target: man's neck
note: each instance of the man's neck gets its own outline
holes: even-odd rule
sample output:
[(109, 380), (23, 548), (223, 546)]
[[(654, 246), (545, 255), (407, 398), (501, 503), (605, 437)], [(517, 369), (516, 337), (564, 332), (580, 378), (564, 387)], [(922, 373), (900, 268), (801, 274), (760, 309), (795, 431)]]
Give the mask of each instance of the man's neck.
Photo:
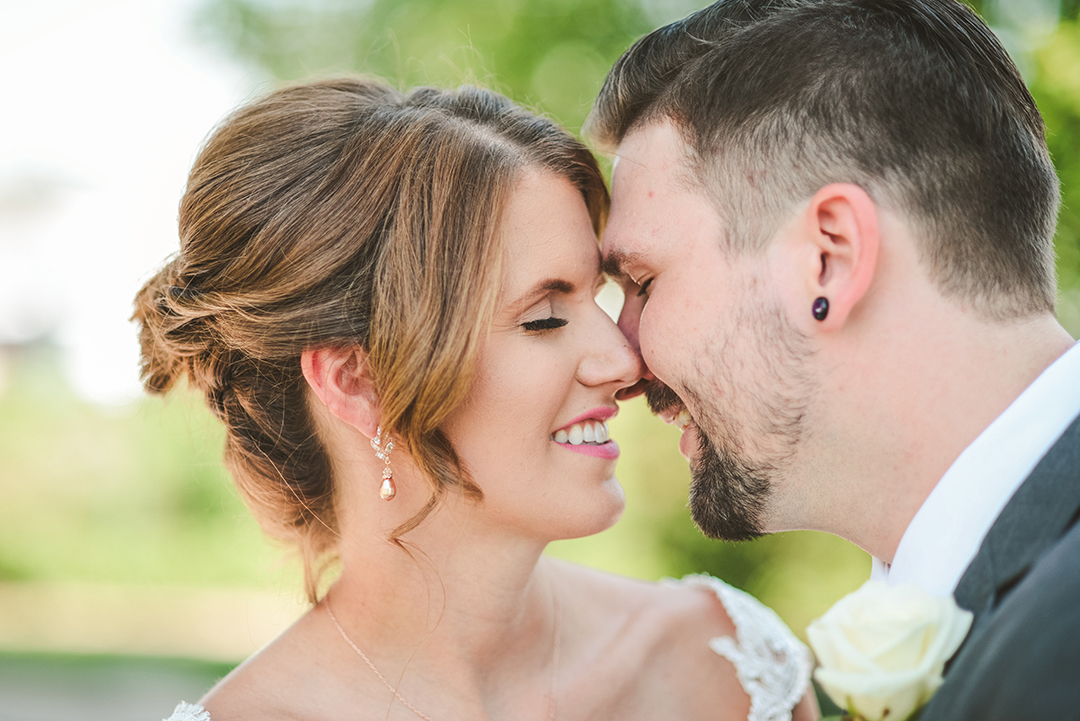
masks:
[(1072, 337), (1049, 315), (1009, 322), (976, 321), (965, 309), (952, 307), (925, 314), (915, 313), (879, 327), (884, 330), (879, 339), (860, 338), (861, 347), (876, 349), (860, 359), (856, 371), (844, 373), (829, 409), (832, 427), (824, 431), (826, 451), (806, 463), (812, 482), (803, 486), (830, 489), (826, 495), (801, 500), (817, 506), (810, 515), (824, 520), (814, 527), (847, 538), (878, 558), (890, 563), (907, 527), (929, 494), (956, 459), (1042, 372), (1074, 344)]

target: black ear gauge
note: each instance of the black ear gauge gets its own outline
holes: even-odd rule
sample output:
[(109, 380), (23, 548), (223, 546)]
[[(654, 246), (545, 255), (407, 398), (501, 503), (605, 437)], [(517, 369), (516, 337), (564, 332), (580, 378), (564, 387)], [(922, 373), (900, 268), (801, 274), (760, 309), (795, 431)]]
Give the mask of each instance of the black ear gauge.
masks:
[(814, 318), (819, 321), (823, 321), (827, 316), (829, 309), (829, 303), (826, 297), (819, 297), (814, 302), (812, 308), (812, 313)]

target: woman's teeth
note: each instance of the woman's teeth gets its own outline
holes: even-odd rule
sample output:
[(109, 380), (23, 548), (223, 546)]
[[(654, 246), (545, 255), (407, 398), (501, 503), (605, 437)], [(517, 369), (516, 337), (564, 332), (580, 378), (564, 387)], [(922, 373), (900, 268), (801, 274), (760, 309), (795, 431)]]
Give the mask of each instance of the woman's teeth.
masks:
[(597, 444), (604, 444), (610, 439), (609, 430), (605, 421), (585, 421), (573, 425), (568, 428), (556, 431), (552, 436), (555, 442), (573, 445), (580, 445), (584, 443)]
[(674, 423), (680, 430), (684, 430), (693, 419), (686, 408), (683, 408), (675, 418)]

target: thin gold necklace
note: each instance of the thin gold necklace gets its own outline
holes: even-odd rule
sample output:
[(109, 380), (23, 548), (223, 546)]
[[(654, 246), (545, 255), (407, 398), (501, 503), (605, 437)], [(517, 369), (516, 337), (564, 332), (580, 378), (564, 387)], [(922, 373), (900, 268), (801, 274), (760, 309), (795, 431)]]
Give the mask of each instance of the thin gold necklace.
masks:
[[(344, 640), (361, 658), (376, 676), (393, 695), (399, 701), (424, 721), (434, 721), (429, 717), (400, 695), (395, 686), (391, 685), (366, 654), (353, 642), (339, 622), (333, 612), (330, 604), (329, 593), (324, 598), (327, 613), (339, 633)], [(561, 610), (554, 584), (552, 584), (552, 603), (554, 619), (551, 685), (549, 696), (549, 721), (555, 721), (556, 713), (556, 691), (559, 661), (561, 620)]]

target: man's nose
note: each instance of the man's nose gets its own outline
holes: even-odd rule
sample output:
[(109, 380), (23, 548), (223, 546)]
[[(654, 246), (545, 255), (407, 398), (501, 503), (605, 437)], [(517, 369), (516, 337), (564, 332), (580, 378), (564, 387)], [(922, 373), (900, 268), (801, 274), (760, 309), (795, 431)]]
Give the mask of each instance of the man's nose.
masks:
[(630, 347), (639, 358), (642, 377), (637, 383), (616, 393), (616, 398), (621, 401), (628, 400), (644, 393), (645, 387), (656, 378), (644, 360), (641, 352), (639, 332), (641, 313), (644, 305), (641, 299), (634, 294), (627, 294), (618, 321), (618, 327), (626, 338)]
[(642, 306), (641, 300), (635, 294), (627, 293), (618, 320), (618, 326), (634, 350), (640, 355), (640, 348), (639, 329)]

